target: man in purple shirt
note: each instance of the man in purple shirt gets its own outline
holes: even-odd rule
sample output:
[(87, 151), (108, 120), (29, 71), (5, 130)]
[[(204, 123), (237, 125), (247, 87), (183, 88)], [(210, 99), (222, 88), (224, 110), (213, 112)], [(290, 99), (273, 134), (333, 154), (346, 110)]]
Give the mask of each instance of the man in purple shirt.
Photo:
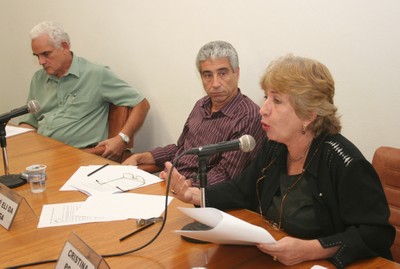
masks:
[[(199, 50), (196, 61), (197, 68), (200, 73), (203, 85), (207, 95), (197, 101), (184, 126), (183, 131), (176, 144), (172, 144), (162, 147), (158, 147), (147, 152), (135, 154), (126, 160), (123, 164), (137, 165), (146, 171), (146, 165), (155, 165), (162, 170), (166, 161), (172, 161), (183, 152), (190, 149), (211, 144), (238, 139), (245, 134), (253, 136), (256, 142), (255, 150), (246, 153), (239, 150), (220, 153), (209, 156), (207, 168), (207, 177), (208, 185), (227, 180), (238, 174), (248, 165), (259, 149), (265, 136), (261, 128), (259, 112), (259, 107), (249, 98), (241, 93), (238, 83), (240, 73), (238, 56), (236, 51), (232, 45), (224, 41), (214, 41), (206, 44)], [(196, 176), (199, 164), (197, 155), (183, 155), (175, 168), (190, 181), (192, 186), (200, 186)], [(166, 178), (165, 173), (161, 172), (159, 177)]]

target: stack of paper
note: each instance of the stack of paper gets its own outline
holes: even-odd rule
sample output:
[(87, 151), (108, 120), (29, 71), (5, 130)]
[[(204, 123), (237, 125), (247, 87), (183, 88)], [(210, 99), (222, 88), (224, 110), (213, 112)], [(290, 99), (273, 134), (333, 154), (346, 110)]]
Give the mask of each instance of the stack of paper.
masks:
[(44, 205), (40, 217), (38, 227), (47, 227), (116, 220), (133, 219), (146, 219), (160, 216), (165, 209), (165, 206), (169, 204), (173, 198), (160, 195), (148, 195), (122, 192), (160, 182), (161, 179), (134, 166), (112, 165), (92, 165), (88, 166), (81, 166), (60, 189), (60, 191), (80, 191), (90, 196), (85, 202), (77, 202), (69, 203)]
[[(146, 219), (159, 216), (164, 212), (166, 197), (159, 195), (149, 195), (130, 193), (122, 193), (120, 194), (107, 194), (91, 196), (84, 202), (65, 203), (44, 205), (41, 214), (39, 221), (38, 228), (60, 226), (86, 223), (130, 219)], [(168, 197), (167, 205), (172, 201), (173, 197)]]

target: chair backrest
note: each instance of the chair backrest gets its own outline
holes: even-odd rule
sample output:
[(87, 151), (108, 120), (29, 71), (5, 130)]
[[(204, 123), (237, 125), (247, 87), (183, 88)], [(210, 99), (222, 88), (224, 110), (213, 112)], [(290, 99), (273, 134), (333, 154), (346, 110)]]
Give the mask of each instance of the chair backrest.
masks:
[(131, 109), (130, 107), (122, 106), (118, 106), (111, 104), (110, 103), (108, 121), (109, 126), (109, 130), (108, 134), (109, 138), (118, 135), (122, 128), (125, 124), (129, 116)]
[[(132, 108), (124, 106), (118, 106), (110, 104), (109, 110), (108, 121), (109, 128), (108, 135), (109, 138), (116, 136), (121, 130), (125, 124), (129, 116), (129, 114)], [(127, 146), (127, 150), (123, 152), (121, 158), (116, 162), (122, 162), (131, 155), (131, 150), (133, 146), (133, 138), (132, 136), (129, 143)], [(86, 153), (87, 152), (98, 155), (103, 155), (105, 148), (103, 147), (99, 147), (95, 148), (91, 148), (83, 149)]]
[(396, 229), (396, 234), (395, 241), (391, 248), (391, 250), (393, 257), (396, 262), (400, 263), (400, 149), (388, 147), (379, 147), (375, 152), (373, 157), (372, 164), (377, 172), (379, 176), (383, 186), (389, 205), (391, 214), (390, 215), (390, 222)]

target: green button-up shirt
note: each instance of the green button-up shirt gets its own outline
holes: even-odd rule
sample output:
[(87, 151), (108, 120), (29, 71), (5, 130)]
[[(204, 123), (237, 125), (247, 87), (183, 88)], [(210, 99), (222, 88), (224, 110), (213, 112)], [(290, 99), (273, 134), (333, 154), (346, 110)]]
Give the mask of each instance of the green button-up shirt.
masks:
[(109, 102), (116, 105), (134, 107), (144, 99), (144, 96), (125, 82), (117, 77), (109, 68), (92, 63), (83, 58), (78, 57), (74, 55), (70, 69), (63, 77), (59, 78), (54, 76), (50, 76), (42, 69), (37, 71), (32, 78), (28, 100), (38, 100), (40, 104), (40, 112), (33, 114), (28, 114), (20, 118), (20, 123), (26, 123), (37, 128), (38, 133), (42, 134), (78, 148), (83, 148), (108, 138), (108, 120)]

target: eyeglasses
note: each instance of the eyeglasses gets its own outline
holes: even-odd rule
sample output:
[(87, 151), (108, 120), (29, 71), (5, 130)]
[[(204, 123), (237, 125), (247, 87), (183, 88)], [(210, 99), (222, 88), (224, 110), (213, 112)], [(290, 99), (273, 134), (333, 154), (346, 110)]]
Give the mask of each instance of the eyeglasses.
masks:
[(101, 185), (109, 184), (109, 185), (113, 186), (123, 192), (136, 188), (145, 184), (145, 180), (143, 177), (129, 173), (123, 173), (122, 177), (120, 177), (112, 179), (100, 180), (96, 180), (97, 183)]

